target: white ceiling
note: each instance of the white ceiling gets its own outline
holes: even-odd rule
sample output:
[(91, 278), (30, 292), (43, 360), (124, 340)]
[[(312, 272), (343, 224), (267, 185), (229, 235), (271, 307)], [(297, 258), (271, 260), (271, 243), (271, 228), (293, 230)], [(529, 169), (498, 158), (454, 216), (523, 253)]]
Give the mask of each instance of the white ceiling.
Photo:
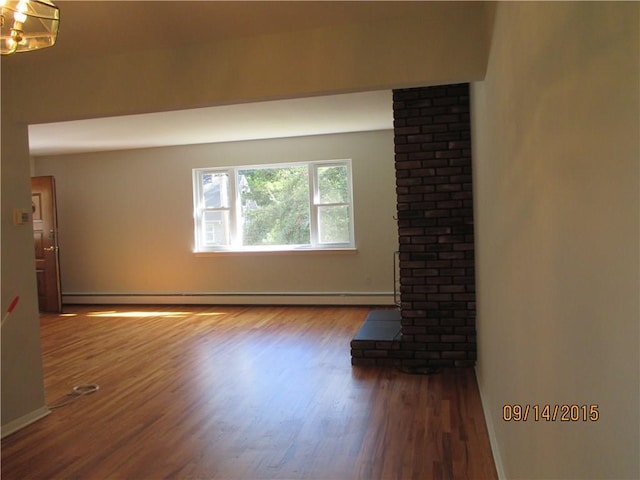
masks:
[[(17, 65), (35, 62), (48, 62), (123, 52), (220, 41), (241, 36), (252, 36), (356, 22), (380, 21), (399, 16), (429, 15), (435, 9), (444, 8), (447, 2), (395, 1), (354, 1), (350, 2), (304, 1), (131, 1), (60, 1), (55, 2), (60, 7), (61, 25), (57, 43), (52, 48), (18, 55), (13, 59)], [(207, 108), (184, 111), (35, 125), (29, 127), (31, 152), (33, 156), (148, 147), (385, 129), (392, 129), (392, 108), (391, 91), (381, 91)], [(175, 32), (177, 27), (181, 35), (167, 35), (166, 32)], [(178, 26), (188, 25), (187, 30)]]
[(393, 128), (391, 91), (378, 91), (223, 106), (169, 112), (31, 125), (29, 129), (30, 153), (35, 156), (142, 148), (261, 139), (388, 129)]

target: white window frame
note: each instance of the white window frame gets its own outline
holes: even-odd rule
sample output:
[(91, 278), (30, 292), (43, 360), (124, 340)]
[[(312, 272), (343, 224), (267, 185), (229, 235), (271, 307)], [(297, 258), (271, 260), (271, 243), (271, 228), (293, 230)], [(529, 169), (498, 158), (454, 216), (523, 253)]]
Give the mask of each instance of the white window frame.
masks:
[[(338, 160), (317, 161), (224, 167), (193, 168), (192, 182), (193, 180), (194, 224), (195, 253), (242, 252), (281, 252), (285, 251), (325, 250), (330, 251), (355, 249), (354, 227), (354, 207), (351, 159), (342, 159)], [(240, 180), (239, 170), (297, 167), (304, 166), (308, 167), (309, 191), (310, 236), (312, 241), (308, 244), (292, 245), (242, 246), (241, 223), (241, 204), (240, 191), (238, 184)], [(349, 242), (321, 242), (319, 229), (320, 208), (347, 207), (349, 212)], [(347, 172), (348, 202), (333, 203), (320, 203), (320, 196), (318, 172), (321, 167), (337, 167), (346, 167)], [(227, 174), (229, 179), (229, 207), (208, 208), (204, 207), (204, 193), (202, 187), (202, 177), (208, 174)], [(206, 245), (204, 239), (204, 214), (208, 211), (224, 211), (229, 211), (229, 236), (230, 240), (228, 245)]]

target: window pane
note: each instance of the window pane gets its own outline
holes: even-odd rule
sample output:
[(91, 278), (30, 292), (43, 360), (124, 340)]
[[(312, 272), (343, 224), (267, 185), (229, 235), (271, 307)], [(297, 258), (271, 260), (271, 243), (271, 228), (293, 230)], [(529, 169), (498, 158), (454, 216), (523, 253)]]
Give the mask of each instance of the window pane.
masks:
[(214, 246), (229, 245), (229, 211), (203, 211), (202, 239), (205, 246)]
[(319, 239), (320, 243), (350, 243), (349, 211), (348, 206), (332, 206), (330, 207), (318, 207)]
[(203, 200), (204, 200), (204, 208), (229, 208), (229, 175), (226, 173), (208, 173), (201, 176)]
[(320, 166), (318, 170), (319, 203), (323, 204), (330, 203), (347, 203), (349, 200), (347, 180), (348, 180), (346, 166)]
[(306, 166), (248, 169), (238, 170), (241, 207), (242, 244), (246, 246), (273, 245), (297, 245), (310, 243), (309, 210), (309, 193), (308, 170)]

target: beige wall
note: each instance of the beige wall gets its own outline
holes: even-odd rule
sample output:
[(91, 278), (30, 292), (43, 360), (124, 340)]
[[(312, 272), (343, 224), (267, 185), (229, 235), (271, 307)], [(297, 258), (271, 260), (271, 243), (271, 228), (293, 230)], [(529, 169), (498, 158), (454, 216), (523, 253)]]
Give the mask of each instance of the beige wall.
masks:
[[(6, 63), (17, 67), (15, 89), (26, 88), (33, 85), (45, 96), (26, 95), (21, 98), (22, 112), (16, 112), (16, 119), (33, 123), (172, 110), (260, 100), (301, 97), (332, 93), (385, 89), (398, 86), (420, 86), (483, 79), (487, 53), (487, 44), (484, 5), (479, 2), (433, 2), (422, 16), (390, 18), (382, 22), (347, 24), (342, 22), (323, 28), (228, 40), (216, 44), (200, 45), (184, 48), (145, 51), (67, 62), (49, 63), (40, 51), (38, 64), (26, 56), (9, 58)], [(33, 78), (33, 69), (42, 69), (40, 76)], [(28, 62), (33, 68), (19, 68)]]
[[(35, 158), (36, 175), (54, 175), (57, 184), (63, 293), (109, 293), (158, 294), (181, 293), (241, 294), (289, 293), (298, 294), (331, 293), (373, 295), (366, 302), (392, 304), (393, 279), (392, 258), (397, 246), (395, 179), (392, 131), (369, 132), (125, 151)], [(355, 230), (357, 253), (247, 254), (196, 256), (193, 252), (193, 213), (192, 168), (215, 166), (229, 166), (339, 159), (352, 159)], [(318, 303), (333, 303), (337, 297), (315, 298)]]
[[(636, 2), (514, 3), (498, 3), (491, 53), (485, 80), (472, 85), (476, 206), (478, 295), (478, 379), (496, 456), (506, 479), (568, 478), (639, 478), (639, 237), (639, 6)], [(502, 418), (502, 405), (511, 404), (599, 404), (600, 418), (597, 422), (505, 422)]]
[(2, 426), (18, 421), (34, 413), (34, 404), (43, 405), (41, 360), (38, 348), (21, 350), (23, 344), (37, 345), (38, 318), (35, 305), (35, 278), (32, 240), (28, 233), (10, 226), (9, 210), (14, 207), (29, 208), (29, 154), (25, 140), (27, 124), (35, 123), (171, 110), (279, 98), (289, 98), (320, 94), (383, 89), (394, 87), (470, 81), (483, 78), (487, 55), (484, 7), (481, 3), (448, 2), (435, 5), (430, 14), (417, 18), (400, 18), (377, 24), (346, 25), (258, 38), (247, 38), (188, 49), (160, 50), (54, 63), (46, 61), (46, 51), (2, 58), (2, 311), (8, 306), (12, 289), (23, 299), (22, 307), (14, 312), (13, 326), (2, 330)]
[[(1, 297), (3, 318), (12, 299), (19, 295), (19, 302), (2, 327), (0, 337), (2, 341), (0, 358), (2, 391), (2, 433), (19, 424), (29, 423), (46, 413), (42, 383), (42, 364), (40, 350), (39, 323), (33, 320), (38, 318), (38, 307), (34, 261), (33, 232), (30, 224), (13, 225), (13, 209), (18, 208), (30, 212), (31, 202), (28, 179), (30, 170), (29, 159), (23, 156), (28, 142), (26, 129), (13, 127), (5, 118), (5, 91), (3, 90), (1, 149), (0, 153), (2, 186), (0, 203), (1, 207)], [(4, 405), (9, 405), (13, 408), (5, 412)]]

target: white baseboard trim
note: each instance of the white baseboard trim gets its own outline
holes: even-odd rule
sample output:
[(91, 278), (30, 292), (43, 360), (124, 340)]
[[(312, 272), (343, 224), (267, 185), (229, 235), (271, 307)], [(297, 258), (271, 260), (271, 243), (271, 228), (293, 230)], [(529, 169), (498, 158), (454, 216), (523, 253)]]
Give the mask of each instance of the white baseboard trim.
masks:
[(336, 305), (355, 306), (359, 305), (384, 306), (395, 306), (393, 292), (382, 292), (318, 293), (314, 292), (294, 293), (238, 293), (172, 293), (164, 294), (142, 293), (63, 293), (63, 304), (148, 304), (231, 305)]
[(478, 379), (477, 365), (474, 369), (476, 373), (476, 378), (482, 406), (491, 447), (495, 466), (497, 471), (498, 479), (501, 480), (507, 480), (507, 477), (505, 473), (500, 453), (499, 445), (498, 445), (494, 427), (490, 413), (482, 390), (481, 383)]
[(45, 417), (51, 413), (51, 410), (45, 406), (44, 406), (10, 422), (5, 425), (2, 425), (0, 437), (4, 438), (33, 423)]

